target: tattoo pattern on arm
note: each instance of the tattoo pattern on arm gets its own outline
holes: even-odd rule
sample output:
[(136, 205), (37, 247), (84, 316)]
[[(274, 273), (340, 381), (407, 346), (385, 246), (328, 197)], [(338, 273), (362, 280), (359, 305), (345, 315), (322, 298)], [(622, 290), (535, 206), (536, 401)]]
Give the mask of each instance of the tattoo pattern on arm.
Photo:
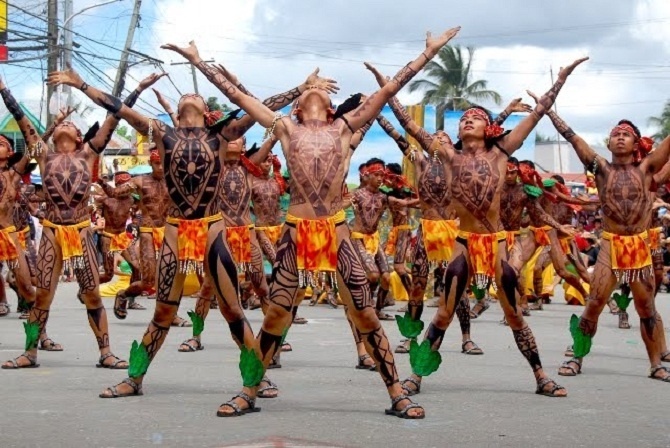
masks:
[(547, 114), (551, 120), (558, 132), (568, 141), (577, 134), (568, 126), (566, 122), (559, 117), (554, 111), (548, 110)]
[[(396, 97), (392, 97), (388, 103), (402, 127), (406, 129), (413, 121), (409, 114)], [(419, 144), (424, 150), (429, 151), (435, 138), (424, 129), (420, 127), (419, 128), (416, 139)]]
[(402, 89), (417, 73), (417, 72), (412, 69), (408, 64), (401, 69), (393, 78), (392, 81), (398, 84), (398, 90)]
[(507, 110), (503, 110), (494, 121), (494, 124), (496, 124), (499, 126), (501, 126), (504, 122), (508, 118), (510, 114)]
[(410, 146), (408, 141), (399, 133), (387, 119), (381, 115), (377, 116), (377, 121), (382, 128), (396, 143), (399, 148), (404, 154)]
[(538, 103), (532, 112), (538, 117), (542, 117), (545, 113), (549, 112), (551, 108), (554, 103), (557, 96), (561, 89), (564, 84), (563, 80), (558, 79), (550, 89), (539, 99)]
[(15, 119), (17, 121), (21, 120), (25, 115), (19, 104), (16, 100), (11, 93), (9, 89), (5, 88), (5, 89), (0, 90), (0, 94), (2, 97), (8, 110), (12, 115)]

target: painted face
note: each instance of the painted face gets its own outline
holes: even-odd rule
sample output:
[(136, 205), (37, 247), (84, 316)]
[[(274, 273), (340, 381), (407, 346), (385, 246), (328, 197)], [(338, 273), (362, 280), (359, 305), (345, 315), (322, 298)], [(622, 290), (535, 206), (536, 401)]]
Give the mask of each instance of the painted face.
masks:
[(268, 174), (270, 171), (272, 167), (273, 158), (276, 157), (272, 154), (269, 154), (267, 158), (260, 163), (259, 165), (261, 169), (264, 174)]
[(157, 179), (162, 179), (164, 176), (164, 169), (162, 163), (158, 160), (151, 160), (150, 163), (152, 170), (153, 177)]
[(468, 137), (484, 139), (486, 127), (490, 124), (489, 122), (488, 115), (480, 109), (475, 108), (471, 108), (464, 113), (459, 122), (459, 137), (461, 140)]
[(611, 132), (609, 137), (608, 148), (614, 155), (621, 156), (626, 156), (632, 154), (637, 148), (637, 137), (634, 130), (630, 125), (623, 124), (621, 125), (617, 125)]
[(505, 177), (505, 181), (508, 185), (512, 185), (516, 184), (518, 176), (518, 168), (515, 164), (508, 163), (508, 165)]
[(204, 114), (208, 109), (207, 105), (203, 97), (197, 94), (184, 94), (180, 99), (178, 106), (178, 113), (182, 113), (183, 109), (188, 107), (195, 108), (196, 110), (204, 115)]

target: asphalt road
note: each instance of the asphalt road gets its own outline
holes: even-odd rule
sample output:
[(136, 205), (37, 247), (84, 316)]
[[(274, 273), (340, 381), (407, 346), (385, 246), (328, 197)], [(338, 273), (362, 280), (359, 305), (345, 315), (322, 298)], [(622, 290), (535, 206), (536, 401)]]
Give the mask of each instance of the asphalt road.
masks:
[[(390, 403), (378, 374), (353, 369), (356, 360), (352, 337), (341, 309), (302, 306), (300, 312), (310, 323), (292, 328), (288, 338), (295, 350), (282, 356), (283, 368), (269, 372), (281, 389), (278, 399), (258, 400), (263, 412), (225, 420), (214, 416), (219, 405), (239, 391), (238, 351), (219, 312), (213, 310), (205, 327), (203, 352), (177, 353), (178, 343), (190, 336), (190, 328), (173, 328), (145, 380), (145, 396), (105, 401), (97, 397), (104, 388), (123, 380), (125, 372), (96, 369), (97, 347), (88, 325), (85, 310), (77, 301), (75, 284), (61, 284), (50, 316), (49, 335), (66, 347), (63, 353), (40, 352), (38, 369), (0, 372), (0, 447), (143, 447), (304, 446), (384, 447), (507, 446), (513, 447), (670, 446), (670, 385), (647, 379), (648, 365), (634, 309), (631, 315), (632, 330), (618, 330), (616, 317), (604, 313), (592, 351), (579, 378), (557, 378), (569, 391), (568, 399), (537, 397), (531, 370), (517, 350), (509, 329), (498, 324), (502, 314), (497, 304), (473, 324), (473, 339), (485, 350), (485, 356), (467, 356), (460, 353), (460, 335), (456, 319), (447, 333), (441, 369), (425, 380), (422, 393), (415, 398), (426, 408), (427, 418), (421, 421), (407, 421), (383, 415)], [(536, 336), (545, 368), (554, 376), (569, 340), (568, 325), (570, 314), (581, 309), (560, 304), (560, 299), (541, 312), (535, 312), (528, 320)], [(112, 349), (127, 358), (132, 340), (141, 338), (153, 311), (153, 302), (142, 299), (149, 311), (131, 311), (127, 320), (118, 322), (109, 312)], [(0, 357), (7, 360), (20, 354), (24, 345), (24, 331), (15, 313), (0, 319)], [(670, 295), (659, 295), (658, 310), (670, 322)], [(407, 355), (397, 355), (401, 379), (411, 373)], [(394, 344), (400, 337), (394, 322), (383, 323)], [(258, 310), (247, 313), (253, 328), (259, 329), (262, 316)], [(183, 300), (180, 315), (193, 308), (194, 299)], [(424, 320), (431, 319), (434, 309), (428, 307)], [(16, 297), (8, 290), (13, 310)]]

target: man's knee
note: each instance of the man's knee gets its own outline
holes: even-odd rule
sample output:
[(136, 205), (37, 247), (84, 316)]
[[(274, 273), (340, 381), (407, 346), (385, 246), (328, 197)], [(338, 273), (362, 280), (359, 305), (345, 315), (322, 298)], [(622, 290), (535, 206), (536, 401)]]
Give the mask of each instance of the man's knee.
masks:
[(361, 309), (351, 308), (349, 310), (349, 316), (356, 327), (361, 333), (367, 333), (372, 331), (379, 327), (380, 324), (374, 309), (370, 306), (366, 306)]

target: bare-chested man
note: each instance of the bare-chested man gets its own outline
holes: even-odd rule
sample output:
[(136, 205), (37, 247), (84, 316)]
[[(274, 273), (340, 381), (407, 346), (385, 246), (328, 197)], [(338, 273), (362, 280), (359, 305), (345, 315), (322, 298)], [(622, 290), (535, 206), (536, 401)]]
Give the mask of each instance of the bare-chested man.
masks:
[[(131, 196), (133, 188), (123, 189), (125, 194), (101, 197), (96, 201), (101, 211), (105, 224), (101, 237), (104, 265), (104, 273), (100, 277), (100, 283), (108, 283), (114, 276), (114, 255), (119, 253), (130, 266), (132, 270), (130, 282), (135, 283), (141, 280), (140, 264), (134, 244), (133, 237), (126, 232), (127, 223), (136, 200)], [(128, 300), (120, 292), (116, 294), (113, 310), (114, 314), (118, 319), (125, 319), (127, 315), (127, 308)], [(114, 185), (120, 189), (125, 185), (131, 185), (131, 177), (129, 173), (124, 171), (117, 171), (114, 175)], [(106, 194), (110, 190), (104, 188), (107, 184), (103, 181), (98, 180)]]
[(581, 59), (560, 71), (557, 82), (543, 97), (541, 103), (510, 132), (504, 133), (501, 127), (492, 120), (488, 112), (478, 107), (469, 108), (461, 118), (458, 131), (459, 141), (453, 146), (446, 132), (434, 138), (422, 130), (417, 140), (428, 139), (426, 146), (441, 154), (452, 167), (450, 187), (453, 199), (452, 204), (460, 221), (460, 227), (452, 255), (446, 271), (444, 292), (440, 298), (438, 310), (426, 333), (423, 343), (419, 345), (415, 343), (412, 348), (423, 362), (413, 368), (414, 374), (403, 383), (408, 393), (419, 393), (422, 377), (434, 372), (439, 366), (441, 358), (438, 352), (447, 328), (452, 320), (456, 307), (471, 279), (479, 290), (487, 288), (491, 281), (495, 281), (501, 306), (512, 330), (517, 347), (530, 364), (537, 382), (536, 393), (553, 397), (566, 396), (566, 390), (547, 377), (542, 367), (535, 339), (518, 306), (515, 297), (518, 274), (507, 260), (506, 235), (500, 219), (500, 200), (507, 170), (507, 161), (511, 154), (518, 149), (546, 111), (550, 108), (564, 83), (576, 66), (586, 59)]
[[(390, 346), (373, 307), (371, 292), (362, 262), (352, 243), (342, 207), (343, 186), (352, 153), (349, 144), (354, 133), (378, 115), (383, 105), (409, 81), (460, 29), (454, 28), (435, 38), (428, 34), (425, 51), (418, 58), (407, 65), (383, 88), (371, 95), (357, 108), (333, 121), (334, 111), (327, 91), (315, 87), (302, 94), (295, 109), (296, 122), (276, 114), (256, 100), (246, 95), (219, 72), (201, 59), (193, 43), (187, 48), (169, 47), (182, 55), (219, 87), (226, 96), (279, 138), (291, 176), (291, 201), (273, 269), (269, 308), (258, 338), (257, 355), (266, 369), (281, 344), (282, 336), (290, 325), (298, 289), (305, 288), (316, 270), (336, 277), (340, 295), (349, 308), (349, 312), (380, 372), (392, 401), (392, 407), (385, 412), (404, 418), (423, 418), (424, 410), (405, 395), (400, 387)], [(243, 381), (244, 390), (219, 408), (218, 416), (236, 416), (256, 411), (255, 396), (260, 377)]]
[(560, 375), (575, 376), (581, 373), (583, 358), (590, 353), (592, 340), (596, 333), (599, 316), (618, 282), (628, 283), (633, 296), (634, 305), (640, 317), (641, 333), (650, 362), (649, 378), (670, 382), (670, 371), (660, 363), (664, 330), (654, 302), (654, 288), (653, 267), (647, 232), (650, 225), (652, 204), (651, 184), (654, 176), (668, 160), (670, 153), (670, 138), (666, 138), (656, 149), (637, 164), (634, 155), (641, 143), (640, 131), (630, 121), (622, 120), (611, 131), (607, 147), (612, 153), (612, 163), (600, 156), (553, 111), (548, 114), (557, 130), (573, 147), (585, 167), (595, 174), (603, 215), (603, 231), (600, 250), (594, 270), (589, 299), (580, 319), (573, 315), (570, 328), (573, 339), (573, 358), (563, 363), (559, 371)]
[[(265, 310), (269, 291), (264, 271), (262, 253), (250, 212), (250, 205), (253, 177), (260, 169), (255, 165), (267, 157), (274, 143), (270, 140), (266, 141), (261, 148), (247, 159), (244, 154), (246, 150), (246, 138), (242, 137), (229, 142), (222, 165), (220, 176), (217, 201), (226, 226), (226, 239), (236, 265), (238, 275), (246, 275), (250, 278), (254, 290)], [(201, 333), (197, 330), (202, 329), (210, 308), (209, 306), (213, 293), (209, 282), (206, 279), (195, 306), (196, 319), (202, 322), (203, 326), (196, 326), (192, 337), (181, 343), (178, 351), (183, 352), (195, 352), (204, 348), (201, 342)]]
[[(211, 280), (222, 314), (227, 321), (233, 338), (242, 350), (242, 357), (252, 354), (255, 338), (238, 300), (238, 282), (235, 262), (226, 241), (226, 227), (220, 212), (220, 206), (217, 200), (222, 162), (229, 142), (237, 139), (252, 126), (253, 120), (249, 116), (227, 119), (220, 114), (209, 111), (205, 100), (197, 94), (184, 95), (178, 105), (177, 127), (173, 128), (161, 122), (144, 117), (114, 97), (88, 85), (72, 70), (48, 74), (51, 85), (66, 84), (79, 89), (98, 105), (126, 120), (132, 127), (155, 143), (165, 171), (165, 180), (170, 198), (166, 228), (158, 265), (158, 277), (155, 314), (141, 342), (134, 342), (131, 352), (131, 364), (128, 378), (102, 392), (101, 399), (141, 395), (143, 379), (151, 362), (164, 342), (179, 305), (186, 275), (190, 272), (205, 273)], [(304, 84), (290, 91), (267, 99), (265, 105), (278, 110), (312, 86), (333, 90), (332, 83), (317, 77), (315, 71)], [(243, 375), (249, 375), (249, 371), (243, 370)], [(257, 386), (263, 378), (258, 378)]]
[[(540, 204), (540, 199), (543, 194), (543, 186), (541, 177), (527, 161), (520, 163), (512, 157), (508, 160), (506, 174), (500, 201), (500, 218), (504, 228), (507, 233), (508, 263), (516, 272), (520, 272), (523, 267), (538, 249), (551, 244), (548, 234), (550, 229), (557, 229), (570, 235), (575, 231), (569, 226), (562, 225), (543, 209)], [(531, 233), (525, 233), (520, 232), (524, 209), (529, 215)], [(517, 286), (519, 304), (522, 308), (522, 312), (526, 312), (527, 304), (524, 300), (524, 292)]]
[[(45, 328), (63, 264), (73, 270), (79, 284), (81, 298), (85, 304), (91, 328), (95, 336), (100, 353), (98, 367), (117, 369), (126, 369), (128, 364), (111, 353), (107, 317), (99, 293), (99, 276), (96, 250), (93, 245), (88, 203), (92, 178), (98, 158), (108, 143), (119, 120), (110, 115), (96, 132), (85, 136), (70, 122), (66, 121), (55, 127), (53, 135), (54, 151), (47, 150), (47, 145), (39, 136), (5, 85), (0, 81), (0, 92), (9, 110), (19, 125), (27, 145), (26, 155), (38, 161), (46, 193), (46, 214), (43, 224), (44, 228), (39, 246), (37, 268), (36, 300), (26, 325), (26, 352), (1, 366), (10, 369), (37, 367), (37, 337)], [(130, 102), (134, 99), (130, 97), (126, 101)]]
[[(139, 277), (134, 276), (128, 288), (116, 293), (114, 311), (118, 318), (125, 319), (127, 314), (126, 307), (129, 301), (141, 295), (143, 291), (151, 290), (156, 288), (156, 275), (157, 261), (162, 245), (169, 200), (168, 192), (164, 177), (164, 170), (157, 150), (151, 150), (149, 162), (152, 170), (151, 174), (133, 177), (127, 182), (116, 183), (114, 188), (102, 180), (98, 182), (105, 194), (111, 198), (125, 198), (136, 192), (140, 197), (137, 205), (142, 215), (142, 221), (139, 231)], [(184, 326), (189, 322), (176, 315), (171, 326)]]
[[(435, 142), (443, 132), (432, 135), (416, 124), (395, 96), (389, 101), (389, 105), (401, 125), (421, 146), (422, 150), (411, 147), (386, 119), (378, 116), (378, 121), (387, 134), (395, 140), (399, 148), (414, 164), (416, 175), (419, 200), (422, 215), (417, 233), (417, 241), (412, 259), (412, 280), (407, 313), (399, 322), (401, 333), (407, 339), (396, 348), (395, 353), (408, 353), (411, 343), (418, 335), (423, 327), (423, 323), (420, 319), (423, 311), (423, 301), (430, 269), (447, 263), (451, 257), (458, 228), (458, 223), (451, 204), (450, 182), (451, 170), (443, 152), (438, 150)], [(456, 313), (460, 324), (462, 336), (462, 353), (469, 355), (480, 355), (484, 352), (470, 337), (470, 317), (469, 300), (465, 294), (458, 301)], [(515, 99), (498, 117), (496, 124), (501, 125), (512, 112), (526, 111), (528, 106)], [(380, 85), (384, 85), (388, 80), (372, 65), (366, 64)]]

